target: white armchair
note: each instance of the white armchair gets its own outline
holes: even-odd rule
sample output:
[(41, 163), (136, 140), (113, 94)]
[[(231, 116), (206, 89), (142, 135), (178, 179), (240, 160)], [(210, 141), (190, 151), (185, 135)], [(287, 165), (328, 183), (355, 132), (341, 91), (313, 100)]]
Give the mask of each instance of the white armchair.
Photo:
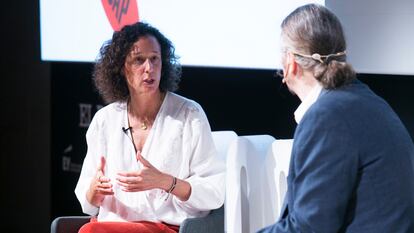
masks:
[(282, 140), (275, 140), (272, 144), (271, 150), (266, 159), (266, 172), (269, 179), (269, 190), (273, 197), (273, 199), (269, 200), (267, 207), (272, 210), (271, 213), (273, 214), (272, 218), (276, 221), (279, 217), (284, 200), (287, 190), (287, 179), (293, 141), (292, 139), (284, 139)]
[(291, 150), (292, 140), (276, 140), (272, 137), (268, 135), (258, 135), (254, 136), (241, 136), (230, 145), (227, 158), (226, 195), (225, 210), (226, 232), (231, 233), (246, 233), (255, 232), (262, 228), (271, 224), (275, 223), (279, 215), (284, 196), (287, 189), (286, 180), (289, 164)]
[(267, 135), (258, 135), (254, 136), (241, 136), (230, 145), (227, 160), (226, 193), (225, 211), (226, 231), (229, 233), (253, 232), (275, 219), (269, 219), (269, 210), (265, 207), (269, 198), (270, 193), (267, 189), (267, 179), (265, 171), (265, 165), (266, 157), (270, 149), (271, 145), (275, 139), (271, 136)]
[(226, 161), (226, 159), (229, 147), (232, 142), (237, 138), (237, 134), (233, 131), (213, 131), (212, 134), (214, 142), (215, 145), (218, 152), (219, 158), (225, 161)]
[[(180, 227), (180, 233), (189, 232), (187, 233), (195, 232), (199, 233), (204, 232), (213, 232), (217, 233), (224, 232), (225, 228), (224, 209), (224, 205), (218, 209), (212, 210), (209, 215), (205, 217), (195, 218), (189, 218), (183, 221)], [(233, 131), (213, 131), (212, 134), (215, 145), (218, 153), (219, 158), (225, 162), (230, 144), (237, 139), (237, 134)]]

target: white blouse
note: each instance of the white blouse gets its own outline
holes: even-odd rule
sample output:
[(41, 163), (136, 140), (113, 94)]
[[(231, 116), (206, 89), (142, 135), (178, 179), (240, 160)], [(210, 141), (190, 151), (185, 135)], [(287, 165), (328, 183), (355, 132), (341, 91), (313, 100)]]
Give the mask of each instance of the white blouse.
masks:
[[(181, 201), (172, 194), (166, 201), (167, 193), (160, 189), (156, 189), (139, 192), (123, 192), (115, 180), (117, 172), (124, 171), (135, 171), (141, 169), (143, 165), (136, 161), (135, 151), (130, 132), (124, 132), (123, 127), (128, 128), (127, 111), (127, 105), (123, 102), (113, 103), (101, 109), (96, 113), (86, 134), (88, 149), (83, 165), (79, 180), (75, 189), (75, 193), (82, 207), (83, 212), (90, 215), (98, 215), (98, 221), (138, 221), (142, 220), (180, 225), (184, 219), (191, 217), (198, 217), (207, 215), (211, 209), (219, 208), (224, 203), (225, 183), (225, 165), (218, 157), (214, 144), (209, 123), (205, 114), (200, 105), (193, 101), (168, 91), (165, 97), (144, 145), (141, 154), (158, 170), (189, 182), (191, 186), (191, 195), (187, 201)], [(89, 203), (86, 198), (86, 193), (92, 180), (96, 174), (101, 156), (107, 157), (104, 174), (112, 180), (114, 195), (105, 197), (101, 206), (97, 208)]]

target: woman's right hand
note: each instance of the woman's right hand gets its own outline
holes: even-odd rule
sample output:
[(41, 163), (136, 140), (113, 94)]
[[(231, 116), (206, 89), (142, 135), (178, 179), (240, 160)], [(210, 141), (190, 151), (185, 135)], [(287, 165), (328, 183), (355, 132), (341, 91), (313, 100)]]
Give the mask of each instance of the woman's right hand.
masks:
[(92, 180), (90, 184), (90, 186), (86, 194), (87, 200), (93, 205), (97, 207), (99, 207), (101, 204), (106, 195), (113, 195), (114, 193), (112, 188), (112, 184), (110, 183), (110, 179), (104, 175), (104, 169), (106, 161), (104, 156), (101, 156), (101, 160), (96, 174), (95, 176)]

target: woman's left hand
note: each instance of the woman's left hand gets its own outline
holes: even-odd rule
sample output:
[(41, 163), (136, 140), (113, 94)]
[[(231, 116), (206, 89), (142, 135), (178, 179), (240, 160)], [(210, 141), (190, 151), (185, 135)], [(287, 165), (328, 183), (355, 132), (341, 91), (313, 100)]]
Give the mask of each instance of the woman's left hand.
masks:
[(161, 172), (142, 156), (139, 150), (136, 155), (137, 161), (142, 163), (143, 167), (141, 170), (132, 172), (121, 172), (117, 173), (117, 184), (121, 186), (123, 191), (130, 192), (135, 192), (148, 190), (156, 188), (159, 188), (164, 190), (168, 190), (171, 185), (173, 178), (171, 175), (165, 174)]

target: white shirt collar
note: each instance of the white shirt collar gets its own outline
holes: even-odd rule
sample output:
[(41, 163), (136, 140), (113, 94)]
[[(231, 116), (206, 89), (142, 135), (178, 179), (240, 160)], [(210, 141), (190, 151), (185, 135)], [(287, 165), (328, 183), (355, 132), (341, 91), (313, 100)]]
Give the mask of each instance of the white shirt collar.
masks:
[(312, 105), (314, 103), (315, 103), (319, 96), (322, 90), (322, 87), (318, 82), (315, 86), (309, 93), (302, 102), (294, 113), (295, 121), (296, 121), (298, 125), (299, 123), (307, 111)]

